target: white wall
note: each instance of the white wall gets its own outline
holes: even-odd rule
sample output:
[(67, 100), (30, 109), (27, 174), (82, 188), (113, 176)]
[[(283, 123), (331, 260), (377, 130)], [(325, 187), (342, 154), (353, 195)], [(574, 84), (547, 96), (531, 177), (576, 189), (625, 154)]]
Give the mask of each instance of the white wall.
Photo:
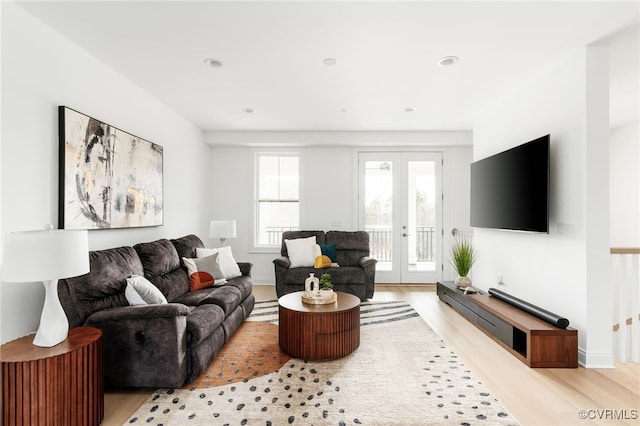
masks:
[[(273, 259), (279, 255), (279, 251), (256, 252), (251, 249), (253, 210), (253, 153), (273, 150), (301, 152), (303, 160), (301, 167), (301, 201), (302, 205), (301, 228), (306, 229), (333, 230), (357, 230), (357, 158), (359, 150), (409, 150), (442, 151), (445, 159), (443, 170), (445, 200), (443, 224), (445, 231), (445, 250), (449, 247), (451, 226), (469, 230), (469, 166), (472, 154), (470, 132), (401, 133), (388, 132), (384, 133), (388, 146), (364, 146), (368, 142), (383, 140), (379, 134), (352, 132), (322, 132), (301, 134), (270, 132), (230, 132), (205, 135), (205, 140), (245, 145), (235, 147), (214, 145), (211, 154), (211, 162), (214, 168), (214, 183), (211, 187), (212, 207), (212, 219), (237, 219), (237, 238), (227, 240), (227, 244), (231, 246), (236, 260), (253, 262), (252, 276), (255, 284), (274, 284)], [(440, 135), (447, 135), (440, 139), (456, 145), (450, 146), (437, 146), (436, 142)], [(445, 279), (451, 279), (453, 274), (445, 261)], [(209, 240), (206, 244), (219, 245), (218, 241)], [(405, 141), (407, 145), (393, 144), (397, 141)], [(351, 142), (351, 146), (337, 146)], [(312, 146), (302, 146), (305, 142)]]
[[(2, 260), (4, 256), (4, 244), (3, 217), (2, 213), (3, 209), (3, 202), (1, 194), (2, 186), (2, 171), (0, 168), (0, 276), (2, 273)], [(0, 65), (0, 95), (2, 92), (2, 81), (3, 73), (2, 68)], [(0, 344), (5, 342), (2, 338), (2, 330), (1, 313), (0, 315)], [(3, 8), (0, 4), (0, 26), (2, 25), (3, 19)], [(0, 310), (3, 305), (3, 293), (0, 289)], [(0, 165), (2, 164), (3, 154), (2, 156), (3, 150), (1, 144), (0, 147)], [(3, 108), (2, 106), (3, 102), (0, 101), (0, 117), (2, 117)], [(2, 140), (1, 132), (2, 126), (1, 119), (0, 121), (0, 143)], [(0, 42), (0, 55), (2, 50), (1, 41)], [(2, 285), (1, 281), (0, 285)]]
[(616, 128), (611, 131), (610, 144), (610, 184), (611, 222), (611, 247), (640, 247), (640, 123), (636, 121)]
[[(199, 129), (90, 55), (37, 20), (13, 3), (2, 2), (2, 145), (1, 230), (5, 232), (43, 228), (46, 223), (57, 224), (58, 189), (57, 184), (58, 105), (65, 105), (164, 147), (164, 226), (123, 230), (102, 230), (89, 232), (90, 249), (108, 248), (167, 237), (171, 238), (193, 233), (204, 236), (208, 231), (210, 182), (209, 147), (203, 143), (203, 134)], [(1, 341), (5, 342), (37, 329), (44, 296), (42, 285), (38, 283), (1, 283)]]
[[(600, 99), (601, 87), (608, 85), (608, 77), (593, 69), (603, 58), (588, 53), (591, 48), (576, 50), (558, 61), (536, 77), (488, 107), (474, 123), (474, 161), (546, 134), (551, 135), (550, 234), (539, 234), (479, 229), (475, 232), (479, 258), (474, 268), (474, 284), (485, 289), (497, 286), (497, 274), (503, 274), (505, 284), (502, 290), (568, 318), (579, 334), (580, 362), (585, 366), (612, 367), (611, 340), (611, 304), (608, 247), (608, 186), (587, 187), (588, 179), (603, 178), (607, 186), (608, 155), (597, 158), (607, 146), (607, 137), (596, 140), (595, 136), (608, 131), (607, 99)], [(587, 103), (597, 98), (604, 105), (595, 109)], [(589, 309), (595, 295), (599, 298), (597, 309)]]

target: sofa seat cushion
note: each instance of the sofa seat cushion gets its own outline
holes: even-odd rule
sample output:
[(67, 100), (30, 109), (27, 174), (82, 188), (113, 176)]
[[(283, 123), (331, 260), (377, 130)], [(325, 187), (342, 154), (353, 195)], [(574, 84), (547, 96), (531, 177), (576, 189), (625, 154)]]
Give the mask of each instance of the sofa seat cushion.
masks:
[(310, 273), (314, 273), (318, 278), (324, 273), (330, 273), (332, 283), (337, 284), (365, 284), (365, 277), (364, 270), (359, 267), (332, 267), (330, 268), (321, 269), (307, 268), (291, 268), (286, 271), (285, 284), (297, 284), (304, 283), (309, 276)]
[(213, 304), (208, 304), (199, 306), (190, 307), (187, 317), (187, 329), (189, 345), (193, 346), (198, 344), (205, 339), (218, 327), (222, 324), (225, 318), (225, 313), (221, 307)]
[(241, 290), (232, 285), (225, 285), (213, 289), (208, 296), (201, 300), (200, 305), (207, 304), (213, 304), (221, 307), (224, 311), (225, 316), (229, 315), (240, 303), (242, 301), (241, 294)]
[[(286, 271), (285, 284), (304, 284), (310, 273), (314, 273), (316, 277), (319, 278), (322, 272), (312, 267), (301, 267), (299, 268), (291, 268)], [(331, 268), (327, 269), (328, 272)]]
[(230, 280), (225, 285), (216, 287), (203, 289), (186, 293), (178, 297), (171, 301), (173, 303), (180, 303), (189, 306), (197, 306), (211, 304), (220, 306), (224, 311), (226, 315), (238, 306), (238, 304), (248, 296), (252, 291), (252, 282), (250, 277), (241, 276)]
[(235, 287), (239, 290), (241, 295), (239, 299), (243, 300), (247, 297), (252, 293), (252, 281), (250, 277), (246, 276), (241, 276), (228, 280), (226, 285)]
[(331, 274), (331, 281), (335, 284), (365, 284), (365, 276), (363, 268), (357, 267), (346, 266), (344, 267), (324, 269), (325, 272)]
[(188, 292), (181, 295), (170, 301), (172, 303), (180, 303), (189, 306), (199, 306), (205, 298), (207, 298), (209, 295), (215, 288), (208, 288), (199, 290)]

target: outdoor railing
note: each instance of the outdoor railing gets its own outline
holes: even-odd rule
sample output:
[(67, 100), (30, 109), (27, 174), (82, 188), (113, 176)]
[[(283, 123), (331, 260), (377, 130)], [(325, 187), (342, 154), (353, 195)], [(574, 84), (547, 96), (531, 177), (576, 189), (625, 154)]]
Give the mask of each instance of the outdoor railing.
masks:
[(282, 242), (282, 234), (286, 231), (298, 230), (298, 227), (266, 227), (267, 239), (269, 245), (280, 245)]
[(365, 227), (365, 231), (369, 233), (369, 246), (370, 256), (380, 262), (391, 262), (392, 258), (391, 251), (392, 253), (392, 229), (387, 227), (381, 228)]
[[(369, 233), (370, 237), (370, 256), (374, 258), (379, 262), (390, 262), (392, 259), (392, 227), (366, 227), (365, 231)], [(418, 262), (430, 262), (435, 260), (435, 227), (420, 226), (416, 228), (416, 257)], [(277, 245), (281, 244), (283, 231), (298, 230), (298, 227), (267, 227), (266, 229), (268, 244), (273, 245)]]
[(416, 240), (417, 260), (420, 262), (429, 262), (434, 261), (436, 256), (435, 249), (435, 227), (417, 227), (416, 234)]
[[(370, 237), (370, 256), (381, 262), (392, 262), (392, 235), (393, 231), (391, 227), (365, 227), (365, 231), (369, 233)], [(435, 260), (435, 227), (420, 226), (416, 228), (416, 257), (418, 262), (426, 262)]]

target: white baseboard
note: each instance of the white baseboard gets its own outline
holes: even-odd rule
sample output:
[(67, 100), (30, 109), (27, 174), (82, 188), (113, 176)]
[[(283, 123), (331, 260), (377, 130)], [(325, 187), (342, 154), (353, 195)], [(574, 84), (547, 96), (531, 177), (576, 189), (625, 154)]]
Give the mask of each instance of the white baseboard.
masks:
[(578, 361), (581, 366), (585, 368), (613, 369), (615, 369), (614, 358), (612, 352), (591, 352), (587, 353), (581, 348), (579, 348), (578, 353), (579, 356)]
[(254, 286), (257, 285), (275, 286), (275, 283), (273, 282), (273, 278), (268, 278), (252, 277), (252, 282)]

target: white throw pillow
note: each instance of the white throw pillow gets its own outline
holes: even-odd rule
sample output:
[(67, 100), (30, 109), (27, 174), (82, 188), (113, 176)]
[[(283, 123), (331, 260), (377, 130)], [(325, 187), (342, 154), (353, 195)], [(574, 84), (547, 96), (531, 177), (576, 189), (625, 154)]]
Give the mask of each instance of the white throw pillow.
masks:
[(233, 256), (232, 251), (230, 246), (224, 246), (224, 247), (212, 249), (208, 248), (196, 248), (196, 257), (199, 258), (207, 257), (212, 255), (218, 253), (220, 267), (225, 279), (231, 279), (242, 275), (239, 267)]
[(133, 306), (140, 305), (146, 305), (148, 304), (137, 292), (133, 287), (131, 284), (127, 283), (125, 290), (125, 296), (129, 304), (129, 305)]
[[(127, 278), (127, 287), (125, 290), (125, 296), (130, 304), (130, 305), (149, 304), (168, 304), (167, 300), (158, 288), (145, 278), (142, 276), (132, 275)], [(136, 293), (137, 297), (132, 294)], [(141, 299), (144, 303), (140, 303)]]
[(194, 291), (209, 287), (216, 285), (223, 285), (227, 283), (223, 272), (220, 266), (219, 257), (219, 253), (215, 253), (211, 255), (204, 257), (192, 259), (183, 257), (183, 261), (188, 271), (190, 281), (191, 291)]
[(315, 259), (314, 252), (314, 248), (316, 244), (316, 236), (306, 238), (290, 239), (285, 239), (285, 243), (287, 248), (288, 256), (291, 263), (290, 268), (302, 267), (313, 267)]

